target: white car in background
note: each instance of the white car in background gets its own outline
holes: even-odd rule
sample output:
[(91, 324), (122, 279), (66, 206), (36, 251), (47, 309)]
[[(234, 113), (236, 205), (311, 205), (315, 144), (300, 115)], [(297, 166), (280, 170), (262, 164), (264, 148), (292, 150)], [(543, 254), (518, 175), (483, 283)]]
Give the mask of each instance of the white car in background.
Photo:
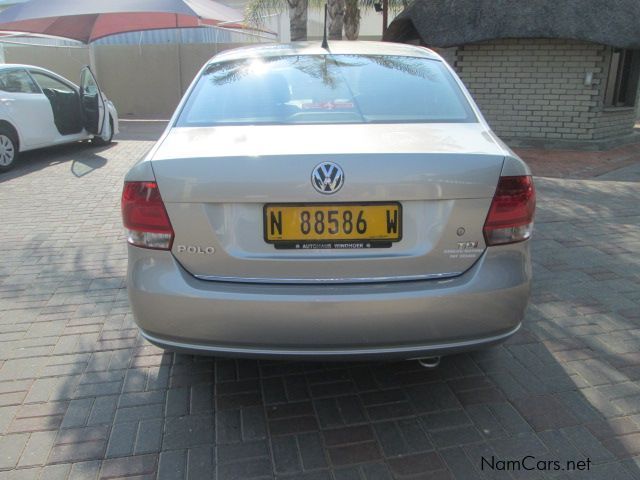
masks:
[(114, 105), (100, 90), (93, 74), (88, 67), (82, 68), (80, 87), (54, 72), (35, 66), (11, 64), (0, 65), (0, 172), (7, 171), (15, 165), (20, 152), (71, 142), (90, 140), (97, 145), (104, 145), (110, 143), (114, 134), (118, 133), (118, 115)]

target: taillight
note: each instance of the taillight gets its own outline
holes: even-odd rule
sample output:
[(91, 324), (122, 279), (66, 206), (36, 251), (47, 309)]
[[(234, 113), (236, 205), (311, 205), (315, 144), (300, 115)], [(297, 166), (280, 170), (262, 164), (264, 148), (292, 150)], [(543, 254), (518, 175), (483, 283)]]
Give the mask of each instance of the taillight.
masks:
[(535, 206), (535, 190), (532, 176), (505, 176), (500, 178), (483, 229), (486, 244), (490, 246), (519, 242), (528, 239), (532, 235)]
[(122, 195), (122, 210), (123, 222), (128, 234), (128, 242), (133, 245), (146, 248), (169, 250), (173, 241), (174, 233), (164, 205), (156, 182), (126, 182)]

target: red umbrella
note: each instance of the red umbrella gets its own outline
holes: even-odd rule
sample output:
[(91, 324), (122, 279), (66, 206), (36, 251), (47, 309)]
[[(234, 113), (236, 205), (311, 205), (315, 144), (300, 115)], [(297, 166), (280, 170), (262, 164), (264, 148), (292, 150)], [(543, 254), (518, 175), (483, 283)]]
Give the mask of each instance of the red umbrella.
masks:
[(145, 30), (213, 26), (236, 29), (245, 28), (242, 22), (242, 13), (212, 0), (33, 0), (19, 4), (0, 12), (0, 32), (25, 33), (71, 39), (87, 44), (103, 37), (120, 33)]

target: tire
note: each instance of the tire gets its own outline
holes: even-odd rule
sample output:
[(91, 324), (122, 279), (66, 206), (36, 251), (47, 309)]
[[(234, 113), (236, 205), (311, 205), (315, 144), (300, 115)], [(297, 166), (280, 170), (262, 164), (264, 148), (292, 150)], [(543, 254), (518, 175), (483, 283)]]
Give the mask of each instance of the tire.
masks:
[(18, 143), (15, 133), (8, 128), (4, 127), (0, 127), (0, 173), (8, 171), (15, 166), (19, 156)]
[(109, 120), (109, 137), (106, 139), (104, 139), (100, 136), (94, 136), (91, 141), (93, 145), (98, 146), (104, 146), (109, 144), (112, 143), (113, 138), (114, 134), (113, 123), (113, 119), (110, 115)]

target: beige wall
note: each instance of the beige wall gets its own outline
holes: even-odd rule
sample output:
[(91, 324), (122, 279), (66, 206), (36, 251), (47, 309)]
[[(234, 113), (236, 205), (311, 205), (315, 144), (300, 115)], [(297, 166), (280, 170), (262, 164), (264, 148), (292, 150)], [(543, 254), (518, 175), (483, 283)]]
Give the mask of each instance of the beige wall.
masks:
[[(219, 51), (240, 46), (239, 44), (218, 45), (202, 44), (155, 44), (151, 45), (101, 45), (95, 47), (96, 73), (101, 87), (116, 106), (121, 117), (167, 118), (172, 114), (182, 95), (204, 63)], [(80, 70), (85, 65), (89, 64), (89, 54), (87, 48), (60, 48), (29, 46), (4, 46), (6, 63), (21, 63), (42, 66), (78, 83)]]
[(79, 83), (80, 71), (82, 67), (89, 64), (89, 54), (86, 48), (39, 47), (9, 46), (4, 46), (4, 55), (6, 63), (19, 63), (39, 66), (53, 71), (63, 76), (76, 83)]

